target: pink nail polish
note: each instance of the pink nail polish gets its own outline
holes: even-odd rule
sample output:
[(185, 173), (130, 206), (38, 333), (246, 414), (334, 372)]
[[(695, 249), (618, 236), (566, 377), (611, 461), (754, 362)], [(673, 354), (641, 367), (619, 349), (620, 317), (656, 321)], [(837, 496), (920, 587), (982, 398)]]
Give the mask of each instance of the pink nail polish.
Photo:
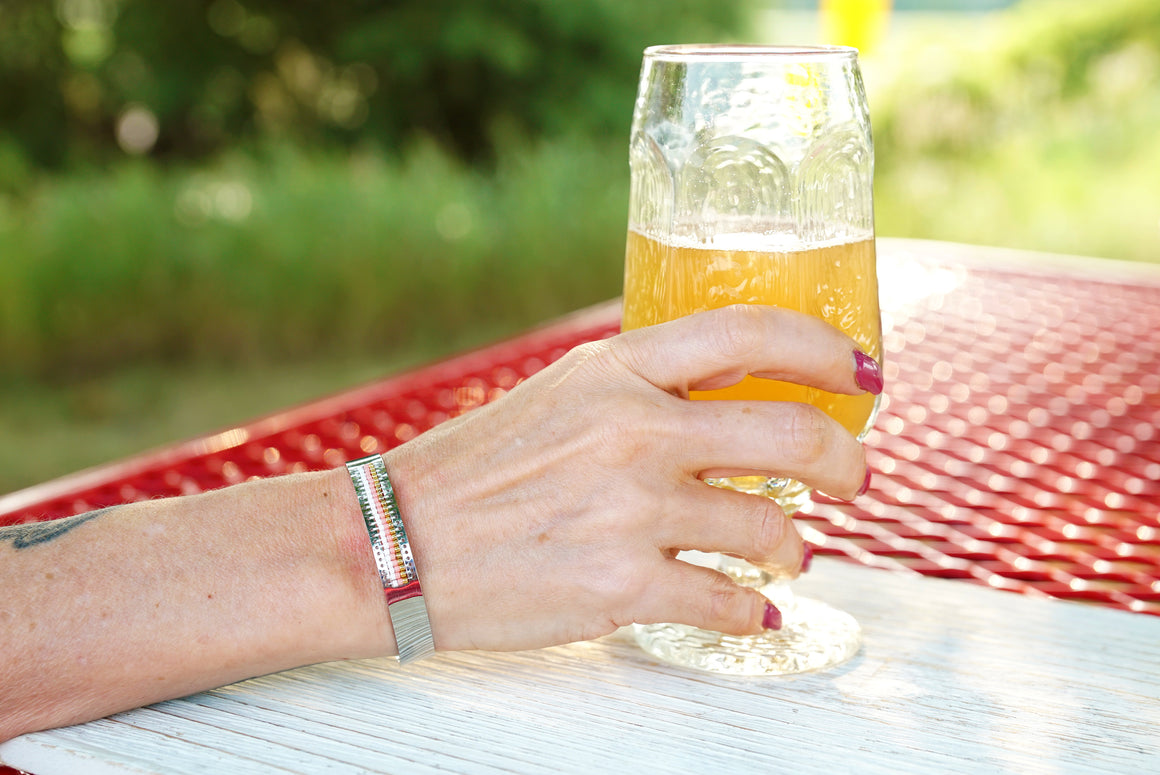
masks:
[(782, 626), (782, 615), (779, 609), (770, 602), (766, 602), (765, 605), (762, 623), (763, 627), (768, 630), (780, 630)]
[(856, 494), (856, 496), (863, 496), (869, 489), (872, 477), (871, 470), (867, 468), (864, 480)]
[(803, 544), (803, 558), (801, 565), (800, 572), (804, 573), (808, 572), (812, 564), (814, 554), (812, 545), (807, 542)]
[(860, 388), (874, 395), (880, 394), (884, 386), (884, 382), (881, 368), (877, 361), (859, 350), (854, 350), (854, 356), (856, 365), (855, 372), (855, 381)]

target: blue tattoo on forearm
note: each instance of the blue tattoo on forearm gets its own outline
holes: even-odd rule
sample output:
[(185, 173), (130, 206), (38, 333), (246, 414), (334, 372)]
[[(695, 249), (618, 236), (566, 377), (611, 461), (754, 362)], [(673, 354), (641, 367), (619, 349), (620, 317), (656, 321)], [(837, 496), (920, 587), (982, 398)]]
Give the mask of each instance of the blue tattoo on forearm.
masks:
[(0, 528), (0, 542), (11, 541), (14, 549), (19, 550), (50, 542), (83, 524), (117, 508), (115, 505), (71, 517), (43, 522), (22, 524)]

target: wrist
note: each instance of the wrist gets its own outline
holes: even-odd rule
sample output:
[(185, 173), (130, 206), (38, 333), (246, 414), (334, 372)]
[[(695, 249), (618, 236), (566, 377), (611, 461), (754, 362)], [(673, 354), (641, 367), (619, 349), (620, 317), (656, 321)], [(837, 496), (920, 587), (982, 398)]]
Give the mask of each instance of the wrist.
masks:
[(342, 642), (344, 654), (330, 655), (330, 659), (366, 658), (397, 654), (396, 645), (367, 531), (355, 491), (345, 468), (340, 467), (318, 474), (317, 490), (310, 496), (325, 505), (325, 518), (321, 546), (329, 546), (333, 598), (324, 617), (335, 629), (330, 633), (343, 632), (346, 636)]
[(391, 479), (382, 455), (374, 454), (347, 462), (345, 466), (358, 501), (388, 612), (393, 628), (400, 663), (405, 663), (426, 657), (434, 652), (433, 637), (419, 576), (404, 522), (400, 513)]

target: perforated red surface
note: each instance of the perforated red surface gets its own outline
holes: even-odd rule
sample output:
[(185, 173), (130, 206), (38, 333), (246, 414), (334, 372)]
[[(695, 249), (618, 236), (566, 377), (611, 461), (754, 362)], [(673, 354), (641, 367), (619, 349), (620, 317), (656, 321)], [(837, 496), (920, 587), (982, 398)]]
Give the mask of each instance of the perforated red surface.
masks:
[[(816, 503), (797, 518), (821, 554), (842, 555), (866, 563), (1160, 615), (1160, 272), (1122, 272), (1112, 264), (1038, 265), (1023, 254), (935, 243), (882, 240), (879, 247), (886, 341), (887, 395), (875, 429), (867, 439), (875, 475), (871, 492), (853, 504)], [(451, 416), (493, 399), (576, 344), (616, 333), (620, 309), (610, 303), (515, 340), (189, 443), (0, 498), (0, 524), (64, 516), (119, 502), (212, 489), (251, 477), (339, 465), (348, 459), (395, 446)]]

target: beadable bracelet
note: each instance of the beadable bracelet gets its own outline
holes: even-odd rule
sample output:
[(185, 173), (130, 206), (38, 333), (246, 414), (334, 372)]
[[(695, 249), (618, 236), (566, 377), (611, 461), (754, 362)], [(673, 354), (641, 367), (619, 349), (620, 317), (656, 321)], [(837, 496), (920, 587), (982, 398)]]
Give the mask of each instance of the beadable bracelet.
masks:
[(346, 467), (353, 483), (368, 532), (374, 558), (383, 588), (398, 648), (398, 658), (402, 665), (434, 654), (433, 636), (411, 549), (382, 456), (377, 454), (346, 463)]

